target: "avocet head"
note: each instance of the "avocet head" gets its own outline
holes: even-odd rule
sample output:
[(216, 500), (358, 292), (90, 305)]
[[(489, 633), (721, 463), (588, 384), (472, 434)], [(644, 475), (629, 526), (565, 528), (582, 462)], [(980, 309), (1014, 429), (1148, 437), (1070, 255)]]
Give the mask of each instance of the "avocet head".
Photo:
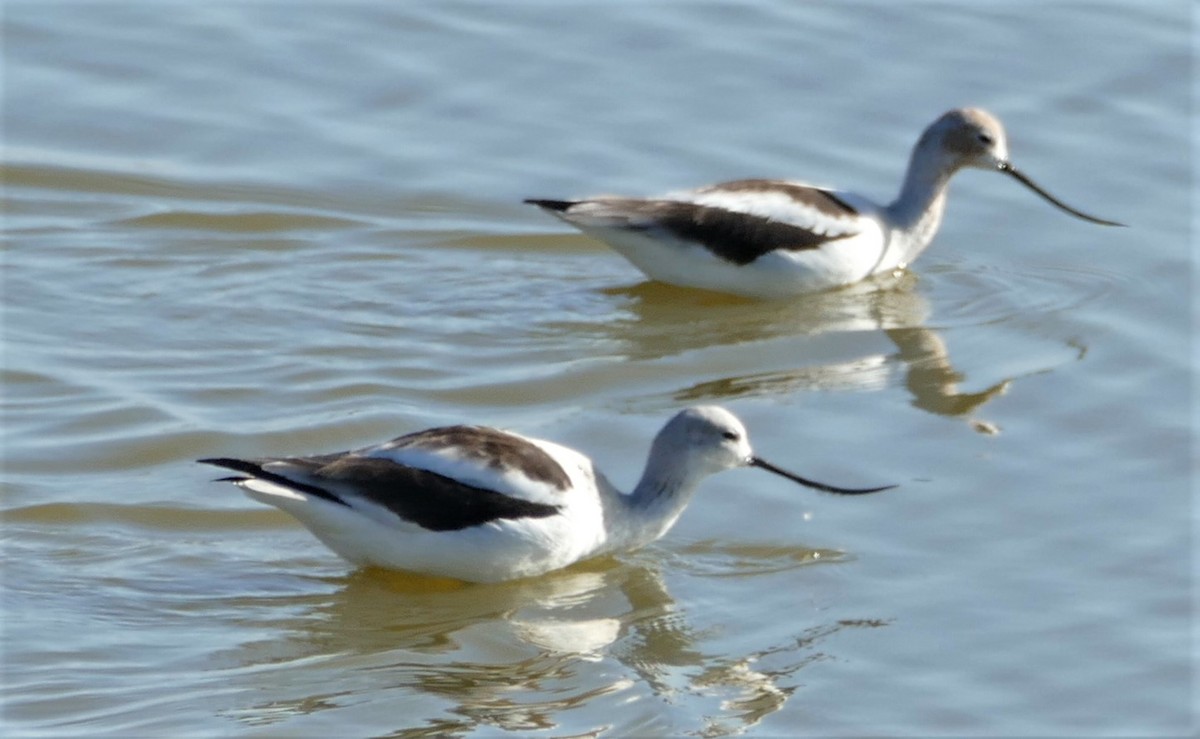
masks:
[(933, 148), (944, 157), (945, 167), (952, 171), (962, 168), (975, 168), (1001, 172), (1008, 175), (1056, 207), (1080, 219), (1102, 225), (1119, 226), (1123, 224), (1089, 215), (1067, 205), (1038, 185), (1011, 164), (1006, 133), (1000, 120), (987, 111), (977, 108), (962, 108), (946, 112), (925, 130), (917, 147), (924, 149)]
[(747, 465), (753, 454), (744, 425), (732, 413), (718, 406), (696, 406), (679, 411), (660, 431), (654, 442), (654, 454), (677, 458), (690, 467), (705, 475)]
[(964, 108), (948, 111), (927, 128), (921, 139), (952, 157), (955, 167), (969, 167), (985, 169), (997, 169), (1001, 162), (1007, 162), (1009, 154), (1006, 133), (1002, 124), (996, 117), (986, 111), (976, 108)]
[(755, 455), (749, 442), (747, 431), (741, 421), (730, 412), (718, 406), (694, 406), (679, 412), (663, 428), (653, 442), (652, 456), (662, 459), (674, 459), (699, 475), (707, 475), (739, 467), (756, 467), (809, 487), (826, 492), (844, 494), (861, 494), (885, 490), (893, 486), (864, 489), (847, 489), (813, 481), (782, 469)]

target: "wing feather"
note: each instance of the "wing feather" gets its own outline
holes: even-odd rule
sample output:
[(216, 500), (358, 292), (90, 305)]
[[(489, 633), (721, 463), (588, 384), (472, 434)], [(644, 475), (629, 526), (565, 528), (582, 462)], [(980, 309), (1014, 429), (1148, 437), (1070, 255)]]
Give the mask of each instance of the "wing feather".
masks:
[(364, 502), (384, 508), (400, 518), (432, 531), (458, 530), (502, 519), (541, 518), (560, 513), (561, 505), (532, 500), (454, 478), (435, 471), (402, 463), (384, 456), (365, 456), (356, 452), (308, 457), (250, 459), (214, 458), (199, 461), (235, 470), (243, 475), (223, 479), (245, 485), (261, 480), (301, 494), (351, 508), (361, 508)]
[(700, 245), (719, 258), (740, 265), (750, 264), (765, 254), (778, 250), (797, 251), (816, 249), (829, 242), (855, 236), (863, 230), (858, 210), (832, 191), (803, 184), (779, 180), (738, 180), (655, 199), (607, 197), (576, 201), (529, 201), (582, 228), (620, 229), (673, 237)]

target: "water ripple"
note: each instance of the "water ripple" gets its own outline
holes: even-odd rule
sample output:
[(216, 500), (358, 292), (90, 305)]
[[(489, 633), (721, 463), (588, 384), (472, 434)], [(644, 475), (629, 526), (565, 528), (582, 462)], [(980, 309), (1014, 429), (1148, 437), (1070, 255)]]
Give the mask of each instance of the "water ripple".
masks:
[(949, 264), (944, 263), (923, 272), (923, 281), (936, 297), (937, 309), (931, 321), (931, 327), (943, 328), (985, 325), (1077, 309), (1130, 287), (1132, 277), (1119, 271), (1072, 265), (1033, 265), (1014, 268), (968, 261), (960, 261)]

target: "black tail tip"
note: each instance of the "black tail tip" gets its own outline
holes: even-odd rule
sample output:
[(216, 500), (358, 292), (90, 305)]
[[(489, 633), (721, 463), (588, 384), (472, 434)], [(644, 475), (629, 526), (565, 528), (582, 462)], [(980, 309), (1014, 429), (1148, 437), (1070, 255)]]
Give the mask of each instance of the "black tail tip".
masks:
[(523, 203), (534, 205), (551, 211), (562, 212), (574, 205), (579, 201), (546, 199), (531, 199), (523, 199)]
[(261, 471), (261, 466), (254, 462), (230, 458), (205, 458), (196, 460), (199, 463), (207, 464), (225, 468), (250, 475), (253, 475)]

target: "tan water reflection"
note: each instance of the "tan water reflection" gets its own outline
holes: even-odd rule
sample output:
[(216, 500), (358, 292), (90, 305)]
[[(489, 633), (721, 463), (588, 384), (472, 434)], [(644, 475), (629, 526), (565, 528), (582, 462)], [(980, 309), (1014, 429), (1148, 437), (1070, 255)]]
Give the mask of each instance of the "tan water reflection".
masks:
[[(680, 699), (681, 686), (717, 700), (703, 733), (737, 733), (781, 709), (793, 693), (796, 672), (825, 657), (823, 642), (844, 628), (887, 625), (877, 620), (842, 620), (805, 628), (794, 640), (740, 654), (708, 654), (701, 645), (705, 640), (671, 596), (656, 559), (661, 551), (635, 554), (628, 563), (605, 558), (537, 579), (490, 585), (472, 585), (375, 570), (358, 571), (335, 581), (340, 587), (317, 604), (310, 595), (281, 597), (273, 604), (256, 598), (260, 610), (272, 605), (291, 614), (263, 632), (287, 636), (246, 643), (220, 657), (233, 682), (255, 686), (255, 701), (223, 713), (247, 725), (271, 725), (295, 716), (343, 708), (366, 686), (375, 694), (400, 689), (455, 708), (426, 726), (413, 726), (402, 716), (395, 716), (396, 737), (467, 731), (481, 727), (514, 731), (554, 730), (564, 713), (610, 699), (653, 718), (659, 705)], [(699, 562), (700, 576), (748, 577), (840, 558), (839, 553), (794, 547), (732, 548), (705, 541), (678, 555)], [(325, 680), (331, 668), (346, 676), (332, 688)]]
[[(936, 415), (963, 419), (981, 433), (997, 433), (997, 426), (976, 415), (991, 400), (1005, 393), (1019, 376), (1005, 377), (979, 390), (963, 389), (964, 374), (955, 368), (952, 350), (940, 330), (926, 327), (932, 308), (916, 288), (917, 278), (907, 272), (836, 291), (774, 303), (753, 302), (695, 291), (683, 291), (654, 283), (644, 283), (615, 292), (628, 296), (633, 320), (610, 327), (610, 336), (622, 338), (631, 357), (645, 359), (659, 358), (722, 344), (730, 346), (804, 335), (814, 353), (800, 366), (729, 375), (697, 382), (672, 393), (669, 400), (679, 403), (722, 402), (740, 398), (787, 395), (806, 390), (873, 390), (890, 386), (898, 372), (916, 407)], [(891, 342), (891, 351), (873, 345), (869, 337), (882, 335)], [(813, 336), (828, 339), (821, 344)]]

